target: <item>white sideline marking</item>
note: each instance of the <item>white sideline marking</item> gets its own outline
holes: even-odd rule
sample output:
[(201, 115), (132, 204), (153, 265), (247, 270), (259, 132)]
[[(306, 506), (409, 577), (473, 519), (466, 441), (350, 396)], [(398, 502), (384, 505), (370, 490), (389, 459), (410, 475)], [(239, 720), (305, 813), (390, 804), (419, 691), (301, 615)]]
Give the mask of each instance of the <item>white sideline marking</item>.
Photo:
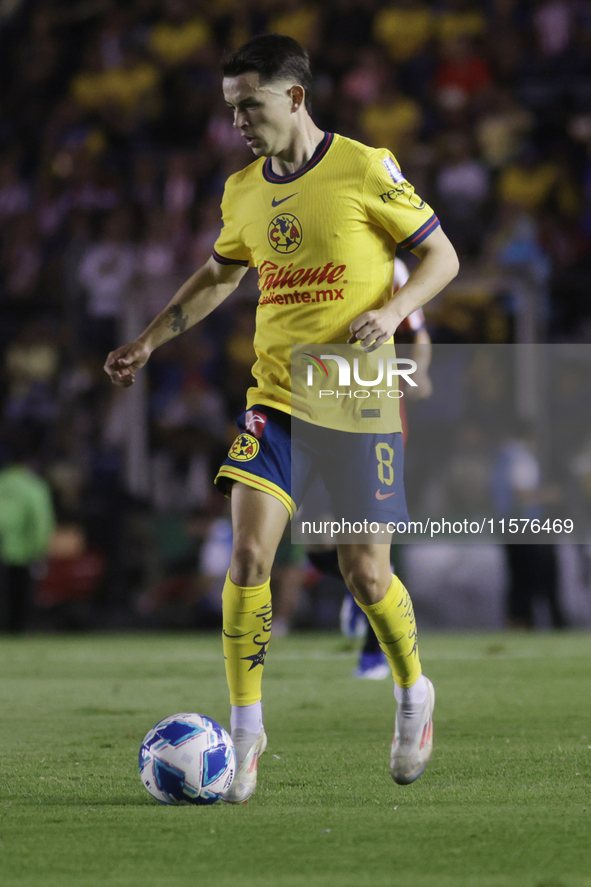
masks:
[[(487, 653), (463, 653), (455, 652), (432, 654), (421, 651), (421, 660), (475, 660), (484, 659), (488, 660), (501, 659), (523, 659), (574, 658), (588, 658), (591, 650), (584, 652), (567, 652), (553, 653), (547, 652), (539, 653), (535, 652)], [(300, 661), (305, 660), (328, 661), (338, 659), (354, 659), (358, 656), (358, 652), (344, 653), (328, 653), (300, 654), (280, 653), (274, 654), (271, 646), (269, 654), (273, 661), (290, 660)], [(213, 657), (202, 657), (217, 660), (217, 656)]]
[[(591, 647), (589, 651), (571, 652), (553, 652), (547, 651), (539, 652), (529, 651), (466, 653), (452, 651), (439, 653), (432, 653), (421, 651), (421, 659), (425, 661), (446, 660), (458, 661), (467, 660), (523, 659), (537, 659), (588, 658), (591, 652)], [(269, 650), (269, 656), (274, 662), (289, 661), (318, 661), (355, 660), (359, 654), (359, 651), (329, 653), (325, 652), (290, 653), (275, 652), (271, 646)], [(149, 662), (153, 664), (159, 661), (170, 663), (176, 662), (207, 661), (216, 662), (221, 659), (221, 653), (188, 653), (181, 656), (169, 655), (159, 657), (151, 656)], [(130, 657), (129, 662), (141, 661), (141, 657)]]

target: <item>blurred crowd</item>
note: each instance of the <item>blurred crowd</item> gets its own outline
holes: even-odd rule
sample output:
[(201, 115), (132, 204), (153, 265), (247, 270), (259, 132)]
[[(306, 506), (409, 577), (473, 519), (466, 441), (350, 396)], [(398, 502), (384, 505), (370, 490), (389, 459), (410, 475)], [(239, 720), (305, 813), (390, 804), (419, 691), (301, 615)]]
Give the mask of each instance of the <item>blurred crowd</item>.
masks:
[(591, 8), (585, 0), (390, 0), (216, 0), (15, 0), (0, 6), (0, 462), (9, 459), (14, 429), (26, 437), (29, 461), (51, 484), (61, 535), (56, 556), (95, 554), (95, 581), (109, 602), (145, 584), (146, 551), (156, 552), (152, 577), (162, 580), (179, 562), (192, 571), (200, 549), (215, 533), (226, 504), (210, 485), (217, 464), (225, 452), (251, 380), (256, 282), (250, 272), (236, 295), (200, 326), (156, 351), (144, 376), (147, 483), (140, 492), (126, 481), (126, 444), (135, 416), (122, 393), (111, 389), (101, 367), (108, 351), (132, 337), (167, 303), (180, 283), (209, 256), (220, 226), (220, 201), (226, 177), (253, 159), (234, 129), (220, 90), (219, 57), (257, 33), (277, 32), (293, 36), (309, 50), (314, 73), (313, 116), (319, 126), (392, 151), (419, 193), (435, 208), (463, 263), (456, 287), (427, 314), (433, 341), (509, 342), (520, 338), (518, 281), (536, 295), (537, 328), (547, 341), (590, 341), (591, 309), (587, 294), (591, 280)]

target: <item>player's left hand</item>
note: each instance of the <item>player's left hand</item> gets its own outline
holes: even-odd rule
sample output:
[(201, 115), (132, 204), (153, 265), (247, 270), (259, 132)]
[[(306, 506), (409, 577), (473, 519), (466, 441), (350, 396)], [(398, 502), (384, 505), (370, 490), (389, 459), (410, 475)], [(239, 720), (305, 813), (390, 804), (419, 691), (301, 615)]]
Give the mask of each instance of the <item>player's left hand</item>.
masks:
[(346, 344), (354, 344), (357, 340), (361, 343), (365, 352), (371, 352), (375, 350), (391, 338), (402, 320), (386, 308), (367, 311), (354, 320), (349, 327), (351, 334)]

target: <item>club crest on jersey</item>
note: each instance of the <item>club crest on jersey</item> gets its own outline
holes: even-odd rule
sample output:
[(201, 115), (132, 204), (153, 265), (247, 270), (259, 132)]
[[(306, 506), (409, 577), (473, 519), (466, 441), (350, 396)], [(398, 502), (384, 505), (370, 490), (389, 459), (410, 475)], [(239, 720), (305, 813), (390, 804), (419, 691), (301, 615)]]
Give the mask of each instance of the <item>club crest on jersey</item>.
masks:
[(264, 414), (255, 410), (247, 410), (245, 417), (245, 424), (247, 431), (251, 433), (255, 438), (260, 439), (265, 427), (267, 420), (267, 416)]
[(250, 434), (246, 433), (242, 433), (238, 435), (229, 451), (229, 457), (237, 461), (248, 461), (255, 458), (259, 451), (260, 447), (258, 440)]
[(294, 252), (300, 246), (302, 239), (302, 228), (300, 222), (294, 215), (287, 213), (283, 213), (276, 216), (271, 222), (268, 229), (268, 239), (271, 246), (275, 251), (284, 254), (289, 254)]

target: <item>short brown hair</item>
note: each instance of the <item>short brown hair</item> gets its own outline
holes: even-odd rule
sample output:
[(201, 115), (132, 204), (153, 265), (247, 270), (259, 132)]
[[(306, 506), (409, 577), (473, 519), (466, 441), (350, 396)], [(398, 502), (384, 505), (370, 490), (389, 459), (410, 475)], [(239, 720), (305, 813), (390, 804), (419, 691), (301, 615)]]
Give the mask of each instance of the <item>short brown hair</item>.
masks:
[(255, 36), (236, 51), (224, 57), (222, 61), (222, 72), (225, 77), (232, 77), (251, 72), (257, 72), (263, 81), (267, 82), (293, 78), (305, 91), (305, 102), (307, 110), (311, 111), (310, 91), (312, 86), (312, 77), (308, 55), (305, 49), (291, 37), (277, 34)]

